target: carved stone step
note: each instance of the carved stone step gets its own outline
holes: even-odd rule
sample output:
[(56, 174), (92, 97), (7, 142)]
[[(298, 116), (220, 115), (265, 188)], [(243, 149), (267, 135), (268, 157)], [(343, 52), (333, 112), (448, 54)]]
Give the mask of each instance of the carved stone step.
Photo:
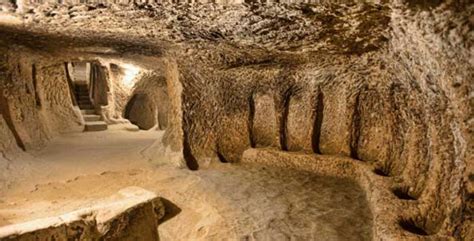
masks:
[(103, 121), (89, 121), (91, 122), (86, 122), (85, 125), (84, 131), (100, 131), (107, 130), (107, 124)]
[(93, 114), (89, 115), (85, 114), (87, 115), (83, 115), (85, 121), (88, 122), (92, 122), (99, 121), (101, 120), (101, 116), (99, 115), (97, 115)]
[(84, 115), (91, 114), (96, 114), (94, 109), (81, 109), (81, 113)]

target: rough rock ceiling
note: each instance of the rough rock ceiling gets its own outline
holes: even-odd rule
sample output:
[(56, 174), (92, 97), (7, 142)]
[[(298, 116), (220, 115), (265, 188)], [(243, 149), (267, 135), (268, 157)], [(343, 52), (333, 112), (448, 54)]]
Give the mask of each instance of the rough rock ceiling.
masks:
[[(0, 28), (0, 51), (9, 52), (4, 76), (20, 89), (26, 87), (20, 64), (26, 60), (41, 62), (37, 56), (43, 54), (57, 65), (61, 59), (84, 58), (95, 56), (132, 59), (153, 69), (170, 59), (166, 75), (171, 102), (170, 123), (163, 142), (196, 164), (195, 169), (208, 166), (211, 161), (239, 162), (245, 150), (253, 147), (272, 147), (282, 151), (291, 160), (292, 151), (309, 151), (327, 155), (352, 157), (346, 162), (366, 168), (364, 174), (349, 174), (360, 179), (368, 186), (369, 201), (374, 207), (374, 237), (418, 238), (419, 234), (430, 235), (434, 238), (460, 237), (472, 227), (472, 218), (462, 212), (472, 210), (466, 200), (472, 196), (474, 184), (466, 181), (472, 174), (472, 117), (473, 37), (472, 33), (474, 5), (463, 1), (448, 1), (443, 5), (421, 0), (398, 6), (402, 1), (386, 4), (265, 5), (138, 5), (126, 6), (94, 4), (83, 6), (41, 5), (16, 16), (21, 18), (20, 24)], [(317, 164), (314, 168), (327, 168), (333, 173), (347, 172), (347, 165)], [(29, 57), (25, 50), (38, 52)], [(163, 149), (155, 148), (161, 157)], [(314, 149), (313, 134), (317, 136)], [(23, 56), (15, 58), (19, 50)]]
[[(154, 6), (146, 5), (126, 6), (112, 5), (108, 7), (100, 5), (65, 6), (67, 5), (40, 6), (28, 12), (23, 16), (25, 24), (15, 29), (2, 29), (2, 36), (10, 36), (12, 42), (23, 42), (30, 46), (56, 48), (71, 46), (108, 46), (120, 52), (130, 51), (148, 55), (157, 55), (157, 49), (167, 49), (171, 45), (176, 47), (191, 43), (191, 48), (202, 48), (208, 44), (210, 49), (217, 46), (225, 48), (265, 51), (303, 52), (323, 51), (330, 53), (361, 53), (376, 50), (386, 43), (389, 18), (389, 8), (378, 5), (361, 4), (357, 5), (334, 5), (322, 6), (300, 5), (248, 5), (170, 5)], [(20, 33), (9, 35), (8, 31), (19, 31)]]

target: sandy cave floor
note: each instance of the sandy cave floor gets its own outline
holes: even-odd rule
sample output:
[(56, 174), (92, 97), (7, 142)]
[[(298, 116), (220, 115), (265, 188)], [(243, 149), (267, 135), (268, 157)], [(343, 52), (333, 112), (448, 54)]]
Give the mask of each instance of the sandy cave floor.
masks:
[(38, 164), (37, 172), (21, 183), (10, 187), (0, 199), (0, 226), (61, 214), (94, 204), (112, 195), (122, 188), (129, 186), (138, 186), (155, 192), (167, 200), (170, 213), (164, 222), (158, 227), (161, 240), (371, 240), (371, 214), (365, 199), (365, 195), (359, 187), (349, 181), (330, 177), (322, 177), (309, 173), (258, 166), (238, 164), (218, 164), (208, 169), (193, 171), (167, 166), (156, 167), (149, 163), (141, 153), (145, 148), (161, 137), (162, 132), (150, 131), (141, 131), (109, 130), (104, 132), (70, 133), (54, 140), (45, 148), (31, 154), (45, 161)]

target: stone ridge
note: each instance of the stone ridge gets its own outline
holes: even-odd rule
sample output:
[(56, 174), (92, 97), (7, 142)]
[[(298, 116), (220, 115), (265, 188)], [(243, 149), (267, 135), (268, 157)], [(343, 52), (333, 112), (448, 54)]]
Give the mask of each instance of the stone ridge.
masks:
[(75, 240), (108, 240), (112, 239), (127, 240), (133, 240), (138, 237), (150, 240), (156, 240), (158, 237), (157, 228), (159, 219), (163, 218), (164, 214), (164, 206), (160, 198), (151, 192), (137, 187), (130, 187), (119, 190), (118, 194), (118, 200), (105, 201), (101, 204), (78, 210), (58, 216), (39, 219), (23, 223), (10, 225), (0, 228), (0, 240), (8, 240), (12, 239), (17, 240), (68, 240), (72, 238)]

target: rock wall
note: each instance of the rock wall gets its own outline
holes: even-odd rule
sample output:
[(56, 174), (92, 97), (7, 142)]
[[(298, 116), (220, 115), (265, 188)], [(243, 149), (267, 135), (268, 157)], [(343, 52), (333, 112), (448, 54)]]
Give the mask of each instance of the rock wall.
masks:
[[(364, 92), (364, 103), (358, 103), (358, 94), (363, 90), (362, 86), (371, 84), (373, 89), (387, 88), (392, 84), (386, 82), (389, 78), (376, 71), (383, 64), (379, 54), (368, 53), (362, 57), (339, 55), (314, 57), (320, 61), (289, 67), (280, 67), (286, 65), (277, 58), (274, 63), (268, 63), (264, 66), (256, 66), (214, 70), (212, 76), (208, 74), (209, 70), (201, 70), (194, 68), (192, 72), (183, 67), (183, 76), (185, 116), (192, 126), (184, 126), (189, 132), (193, 152), (196, 157), (220, 156), (229, 161), (238, 161), (243, 150), (252, 147), (275, 147), (285, 150), (298, 150), (357, 157), (357, 148), (364, 155), (368, 156), (365, 161), (375, 161), (382, 159), (380, 151), (376, 144), (382, 149), (390, 142), (377, 136), (388, 124), (380, 123), (373, 119), (373, 112), (362, 111), (358, 115), (356, 106), (367, 108), (367, 104), (378, 98)], [(365, 129), (361, 135), (356, 133), (353, 128), (362, 114), (362, 124), (378, 130)], [(376, 106), (375, 110), (388, 112), (387, 108), (376, 107), (384, 104), (370, 103)], [(370, 126), (369, 121), (377, 123), (382, 127)], [(369, 136), (379, 138), (372, 141)], [(371, 140), (367, 143), (364, 138)]]
[[(64, 36), (78, 36), (85, 22), (97, 29), (89, 31), (88, 40), (100, 36), (103, 23), (96, 15), (113, 19), (107, 27), (110, 46), (120, 45), (114, 50), (125, 53), (156, 54), (164, 58), (163, 71), (170, 104), (167, 129), (163, 139), (148, 150), (157, 162), (184, 165), (193, 170), (204, 168), (214, 162), (239, 162), (245, 150), (253, 147), (278, 149), (292, 152), (300, 151), (345, 157), (372, 168), (380, 179), (391, 179), (393, 192), (405, 205), (398, 226), (419, 239), (422, 235), (434, 238), (466, 238), (472, 228), (472, 180), (472, 126), (472, 37), (470, 32), (474, 7), (466, 1), (429, 2), (425, 1), (396, 1), (385, 5), (360, 4), (356, 5), (317, 5), (221, 6), (207, 5), (162, 7), (158, 9), (135, 6), (124, 10), (108, 11), (105, 5), (71, 11), (67, 8), (47, 9), (29, 15), (27, 19), (36, 21), (39, 27), (29, 25), (37, 31), (58, 28), (65, 29)], [(140, 45), (117, 40), (139, 38)], [(145, 95), (148, 84), (140, 88)]]
[[(216, 83), (226, 83), (225, 87), (213, 84), (203, 84), (198, 82), (200, 74), (195, 68), (192, 75), (184, 77), (184, 138), (188, 140), (190, 150), (186, 153), (193, 156), (201, 169), (213, 161), (238, 162), (244, 150), (254, 147), (274, 147), (282, 150), (315, 152), (323, 154), (347, 156), (371, 164), (379, 175), (394, 178), (394, 193), (401, 199), (416, 200), (416, 205), (406, 211), (407, 220), (403, 220), (406, 229), (424, 230), (415, 232), (430, 235), (455, 236), (459, 231), (464, 203), (463, 191), (467, 175), (464, 169), (468, 160), (465, 155), (468, 132), (462, 133), (460, 118), (455, 115), (454, 103), (439, 92), (416, 87), (423, 80), (416, 78), (404, 78), (399, 68), (395, 68), (400, 62), (387, 62), (387, 53), (350, 58), (338, 56), (344, 63), (339, 66), (335, 63), (328, 69), (317, 65), (297, 67), (291, 70), (272, 67), (260, 67), (258, 71), (245, 67), (236, 70), (214, 71)], [(280, 84), (281, 72), (287, 72), (286, 84)], [(256, 94), (260, 83), (266, 94)], [(312, 81), (301, 81), (301, 75), (305, 79), (313, 77)]]
[(81, 118), (73, 105), (70, 88), (70, 82), (68, 83), (66, 70), (67, 66), (64, 64), (58, 63), (50, 67), (47, 62), (41, 62), (34, 66), (37, 72), (36, 83), (38, 87), (38, 103), (41, 103), (40, 111), (43, 121), (47, 127), (49, 135), (52, 137), (59, 134), (78, 130), (81, 123)]
[(0, 126), (1, 133), (0, 138), (0, 192), (16, 181), (36, 171), (32, 167), (33, 162), (41, 162), (21, 150), (39, 149), (46, 144), (48, 140), (60, 133), (76, 130), (80, 123), (73, 106), (65, 73), (66, 64), (53, 62), (40, 56), (27, 52), (11, 54), (3, 52), (0, 56)]
[(25, 149), (34, 149), (42, 147), (51, 138), (58, 134), (74, 130), (80, 125), (80, 118), (76, 113), (73, 106), (68, 82), (66, 78), (66, 65), (62, 63), (49, 63), (47, 59), (42, 59), (38, 56), (18, 55), (8, 55), (2, 60), (8, 63), (6, 77), (2, 82), (4, 114), (4, 116), (8, 116), (6, 120), (15, 135), (19, 146)]
[(128, 103), (125, 110), (124, 117), (129, 120), (136, 125), (141, 129), (145, 129), (146, 130), (150, 129), (155, 126), (156, 122), (157, 115), (157, 111), (156, 106), (153, 100), (151, 100), (149, 96), (145, 94), (133, 94)]
[[(257, 51), (245, 61), (235, 49), (193, 53), (202, 56), (226, 56), (213, 63), (196, 61), (191, 64), (179, 61), (180, 80), (183, 84), (184, 137), (189, 145), (188, 155), (192, 155), (201, 169), (213, 161), (238, 162), (243, 151), (252, 147), (274, 147), (284, 150), (296, 150), (311, 151), (324, 154), (347, 156), (373, 165), (379, 175), (395, 178), (394, 193), (401, 199), (416, 201), (405, 213), (409, 218), (399, 221), (404, 229), (418, 234), (460, 237), (471, 228), (462, 225), (466, 217), (461, 214), (469, 202), (468, 177), (472, 171), (471, 135), (472, 113), (470, 100), (473, 58), (468, 39), (470, 28), (468, 18), (472, 13), (473, 8), (454, 2), (429, 7), (400, 3), (394, 4), (390, 23), (385, 27), (392, 28), (387, 46), (375, 52), (367, 51), (353, 55), (342, 54), (320, 55), (313, 53), (309, 62), (301, 64), (291, 56), (266, 58), (260, 57)], [(238, 65), (234, 65), (229, 59), (240, 59)], [(285, 63), (285, 58), (293, 60)], [(300, 59), (306, 59), (302, 53)]]
[(123, 111), (128, 99), (131, 92), (127, 87), (123, 85), (122, 81), (121, 81), (124, 75), (123, 69), (116, 64), (108, 62), (100, 62), (105, 67), (104, 71), (108, 73), (107, 84), (107, 89), (108, 91), (106, 96), (108, 105), (102, 108), (102, 114), (105, 120), (108, 124), (112, 124), (122, 122)]
[(169, 99), (169, 107), (166, 130), (162, 138), (149, 147), (144, 153), (153, 163), (161, 165), (166, 164), (170, 164), (195, 170), (199, 169), (199, 164), (191, 152), (187, 131), (184, 127), (189, 125), (183, 115), (183, 99), (186, 98), (184, 92), (183, 82), (179, 80), (182, 79), (182, 74), (179, 70), (177, 62), (172, 59), (163, 59), (163, 72), (166, 82), (166, 89)]
[(421, 203), (417, 214), (414, 218), (415, 223), (431, 233), (440, 232), (449, 235), (458, 235), (464, 231), (459, 224), (463, 222), (462, 209), (466, 202), (473, 202), (467, 198), (472, 192), (472, 182), (468, 182), (468, 175), (472, 175), (472, 127), (472, 94), (473, 64), (472, 39), (469, 41), (469, 30), (473, 23), (466, 18), (474, 13), (474, 5), (461, 1), (455, 1), (442, 4), (417, 4), (413, 2), (408, 4), (408, 9), (403, 5), (399, 5), (392, 11), (392, 25), (393, 29), (390, 48), (392, 55), (390, 70), (393, 77), (405, 82), (413, 93), (415, 89), (418, 94), (411, 97), (419, 103), (407, 108), (416, 108), (409, 121), (401, 116), (401, 124), (410, 127), (412, 136), (425, 137), (419, 141), (426, 143), (418, 151), (418, 157), (410, 158), (400, 158), (407, 160), (410, 167), (404, 169), (402, 173), (404, 185), (410, 190), (424, 186), (424, 190), (418, 194)]
[(162, 130), (166, 129), (168, 122), (168, 115), (170, 106), (170, 102), (167, 91), (167, 84), (164, 75), (153, 71), (144, 73), (141, 75), (135, 84), (126, 107), (124, 110), (124, 117), (130, 120), (134, 124), (135, 124), (141, 128), (147, 130), (155, 126), (159, 129)]
[(99, 63), (91, 63), (91, 69), (90, 76), (91, 82), (90, 86), (91, 90), (91, 99), (93, 104), (96, 108), (100, 108), (102, 106), (106, 106), (109, 104), (108, 99), (110, 93), (111, 95), (110, 86), (110, 82), (108, 73), (107, 68), (103, 66)]

